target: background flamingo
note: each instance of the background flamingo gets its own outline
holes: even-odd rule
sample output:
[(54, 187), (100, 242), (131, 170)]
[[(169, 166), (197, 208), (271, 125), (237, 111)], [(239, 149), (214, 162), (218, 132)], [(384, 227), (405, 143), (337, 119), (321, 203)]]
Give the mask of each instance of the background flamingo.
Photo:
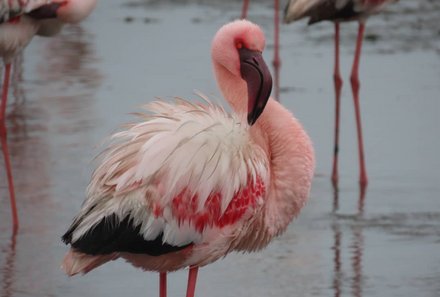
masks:
[(305, 17), (309, 17), (309, 24), (313, 24), (325, 20), (333, 21), (335, 28), (335, 60), (334, 73), (335, 99), (336, 99), (335, 110), (334, 154), (333, 159), (332, 180), (335, 185), (338, 180), (338, 163), (339, 141), (339, 129), (340, 99), (342, 84), (343, 82), (340, 74), (339, 63), (339, 22), (357, 20), (359, 24), (354, 61), (352, 67), (350, 79), (354, 101), (358, 140), (360, 175), (359, 179), (361, 186), (366, 186), (368, 181), (365, 164), (359, 100), (359, 89), (360, 85), (358, 72), (362, 43), (366, 20), (370, 15), (379, 11), (389, 4), (398, 0), (290, 0), (285, 9), (285, 15), (284, 20), (288, 23)]
[[(279, 0), (274, 0), (274, 57), (272, 63), (274, 67), (275, 79), (274, 77), (275, 91), (275, 97), (278, 101), (280, 99), (279, 95), (279, 88), (280, 84), (279, 73), (281, 64), (281, 60), (279, 54), (279, 22), (280, 24), (279, 17)], [(246, 19), (249, 6), (249, 0), (243, 0), (241, 16), (242, 19)]]
[(158, 101), (148, 104), (147, 109), (153, 114), (141, 116), (144, 120), (113, 136), (114, 142), (103, 154), (101, 163), (94, 173), (88, 188), (87, 197), (80, 212), (62, 239), (72, 247), (63, 260), (63, 268), (68, 275), (87, 272), (108, 261), (121, 257), (140, 268), (160, 272), (160, 296), (166, 296), (166, 273), (190, 266), (187, 295), (193, 297), (198, 268), (217, 260), (232, 251), (255, 251), (263, 248), (276, 236), (282, 233), (304, 205), (309, 194), (314, 168), (314, 154), (309, 138), (300, 124), (289, 111), (269, 97), (272, 83), (269, 71), (262, 57), (265, 41), (261, 28), (248, 21), (240, 20), (223, 26), (214, 37), (212, 48), (212, 58), (218, 85), (235, 113), (229, 114), (202, 95), (205, 104), (189, 102), (178, 98), (175, 104)]
[(34, 35), (47, 36), (51, 36), (58, 33), (64, 23), (77, 23), (89, 15), (96, 5), (97, 0), (91, 0), (87, 1), (79, 0), (56, 0), (52, 1), (42, 0), (0, 0), (0, 57), (4, 60), (5, 67), (0, 108), (0, 137), (7, 175), (9, 189), (14, 231), (18, 228), (19, 223), (16, 205), (12, 173), (6, 137), (6, 126), (5, 122), (8, 91), (11, 69), (11, 62), (16, 55), (26, 47)]

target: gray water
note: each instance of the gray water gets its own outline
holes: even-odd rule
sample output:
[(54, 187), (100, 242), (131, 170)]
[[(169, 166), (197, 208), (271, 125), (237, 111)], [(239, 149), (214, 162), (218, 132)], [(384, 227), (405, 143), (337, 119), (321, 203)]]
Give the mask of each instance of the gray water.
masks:
[[(403, 0), (368, 21), (360, 71), (362, 110), (367, 167), (370, 183), (362, 199), (358, 184), (357, 144), (349, 77), (357, 28), (355, 22), (341, 26), (341, 58), (343, 79), (339, 191), (334, 191), (330, 181), (332, 151), (334, 98), (332, 77), (333, 57), (333, 26), (327, 22), (308, 27), (304, 22), (281, 26), (281, 100), (303, 123), (314, 142), (318, 163), (310, 200), (297, 220), (292, 223), (286, 232), (261, 253), (231, 255), (200, 270), (196, 296), (420, 296), (427, 297), (440, 296), (440, 134), (440, 29), (438, 1), (419, 1)], [(99, 151), (99, 145), (106, 136), (132, 118), (129, 114), (157, 96), (164, 97), (181, 96), (192, 99), (194, 88), (220, 98), (212, 73), (209, 48), (212, 37), (221, 25), (237, 17), (241, 8), (241, 1), (153, 1), (149, 2), (106, 0), (100, 2), (94, 14), (79, 26), (66, 26), (61, 35), (51, 39), (35, 38), (17, 62), (7, 119), (9, 143), (15, 180), (21, 227), (17, 235), (11, 237), (9, 202), (3, 160), (0, 161), (0, 297), (41, 296), (158, 296), (158, 276), (154, 273), (145, 273), (120, 260), (109, 263), (85, 276), (68, 278), (59, 270), (60, 262), (67, 249), (59, 239), (79, 209), (93, 166), (92, 159)], [(269, 63), (273, 54), (273, 14), (271, 1), (251, 1), (249, 18), (263, 27), (266, 32), (268, 47), (264, 55)], [(183, 296), (186, 285), (186, 270), (169, 275), (169, 296)]]

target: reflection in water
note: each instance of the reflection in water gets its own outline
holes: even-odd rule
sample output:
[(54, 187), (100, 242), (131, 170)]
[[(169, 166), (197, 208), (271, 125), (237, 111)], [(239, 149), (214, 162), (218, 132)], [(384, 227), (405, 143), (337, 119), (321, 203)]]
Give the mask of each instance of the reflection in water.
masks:
[[(40, 124), (34, 125), (36, 119), (41, 118), (41, 110), (35, 110), (35, 101), (25, 102), (26, 95), (23, 76), (24, 71), (23, 62), (23, 55), (19, 54), (14, 61), (14, 69), (11, 83), (13, 99), (11, 103), (11, 108), (8, 114), (8, 130), (10, 154), (12, 166), (12, 171), (15, 178), (15, 183), (18, 208), (21, 217), (29, 217), (26, 210), (28, 204), (31, 205), (37, 201), (29, 201), (29, 198), (38, 199), (42, 198), (39, 194), (39, 190), (43, 189), (47, 189), (48, 174), (44, 164), (48, 163), (47, 160), (47, 147), (44, 142), (42, 135), (38, 133), (41, 128)], [(38, 170), (38, 174), (35, 174), (36, 170)], [(33, 122), (30, 125), (29, 121)]]
[[(351, 287), (352, 296), (357, 297), (362, 297), (363, 287), (362, 258), (364, 250), (364, 245), (363, 226), (360, 224), (354, 224), (350, 229), (352, 236), (352, 241), (349, 247), (352, 271), (352, 275), (350, 287)], [(342, 245), (342, 230), (344, 227), (337, 217), (334, 217), (333, 222), (331, 226), (334, 238), (332, 249), (334, 253), (333, 260), (333, 282), (332, 287), (334, 292), (334, 296), (338, 297), (342, 296), (342, 289), (344, 284), (342, 255), (341, 254), (343, 250)], [(366, 187), (361, 186), (359, 190), (357, 215), (354, 220), (361, 219), (363, 215)], [(335, 182), (333, 190), (333, 214), (336, 214), (339, 208), (339, 193), (338, 184)]]
[[(59, 87), (75, 87), (75, 94), (79, 93), (77, 86), (79, 83), (82, 89), (91, 89), (95, 90), (100, 84), (102, 78), (99, 72), (94, 65), (97, 61), (93, 48), (90, 43), (92, 36), (79, 25), (72, 25), (64, 27), (62, 32), (57, 38), (51, 39), (43, 53), (45, 62), (39, 65), (38, 71), (42, 73), (42, 79), (46, 82), (55, 82), (58, 86), (60, 82), (64, 82)], [(63, 99), (57, 102), (64, 102)]]
[(362, 269), (362, 258), (364, 246), (364, 238), (362, 232), (362, 226), (353, 226), (352, 228), (353, 236), (353, 240), (351, 248), (352, 248), (352, 267), (353, 271), (352, 286), (352, 295), (355, 297), (361, 297), (362, 295), (363, 278)]
[(16, 232), (18, 228), (18, 219), (16, 203), (14, 183), (13, 178), (10, 158), (9, 147), (7, 142), (7, 138), (6, 127), (3, 122), (0, 125), (0, 146), (1, 146), (4, 163), (5, 175), (6, 175), (7, 183), (8, 191), (9, 189), (10, 206), (12, 217), (13, 232)]
[[(19, 224), (19, 218), (17, 210), (15, 189), (13, 175), (14, 177), (11, 161), (10, 149), (8, 144), (7, 131), (7, 125), (6, 127), (3, 121), (0, 125), (0, 146), (2, 151), (4, 170), (1, 174), (3, 174), (7, 177), (1, 179), (7, 181), (8, 194), (4, 195), (9, 197), (12, 220), (13, 232), (17, 231)], [(20, 96), (22, 93), (20, 87), (21, 87), (22, 73), (22, 52), (16, 56), (12, 64), (13, 69), (10, 82), (4, 80), (2, 87), (7, 87), (7, 89), (12, 89), (13, 97), (12, 95), (12, 106), (16, 107), (17, 103), (21, 101)], [(10, 113), (9, 111), (4, 115), (8, 122), (10, 120), (16, 121), (16, 115), (15, 108), (13, 108)], [(6, 104), (10, 103), (11, 100), (7, 100)]]
[[(53, 280), (59, 273), (59, 259), (54, 257), (53, 246), (62, 244), (57, 241), (60, 232), (57, 228), (64, 201), (72, 190), (68, 187), (78, 187), (80, 159), (84, 154), (84, 142), (89, 143), (88, 136), (95, 116), (94, 101), (94, 94), (100, 85), (101, 76), (97, 68), (95, 53), (92, 41), (94, 37), (79, 26), (66, 26), (60, 35), (51, 39), (39, 39), (41, 51), (25, 52), (37, 60), (36, 69), (26, 69), (27, 79), (23, 81), (23, 64), (21, 58), (16, 62), (13, 90), (15, 104), (11, 107), (8, 118), (8, 132), (12, 166), (16, 185), (19, 213), (22, 220), (20, 232), (20, 255), (19, 260), (15, 262), (15, 236), (10, 249), (0, 251), (0, 265), (7, 267), (1, 271), (0, 297), (15, 295), (12, 288), (20, 288), (22, 295), (54, 296), (56, 288), (53, 284)], [(0, 210), (0, 226), (8, 226), (9, 222), (6, 210), (3, 206)], [(0, 171), (0, 179), (3, 183), (4, 173)], [(3, 190), (0, 195), (4, 197)]]
[(14, 58), (12, 75), (11, 82), (12, 97), (10, 109), (8, 115), (8, 124), (9, 122), (8, 132), (13, 136), (15, 141), (19, 141), (27, 138), (27, 122), (26, 124), (28, 113), (26, 103), (25, 105), (26, 97), (24, 87), (24, 64), (23, 51)]
[[(21, 52), (15, 56), (12, 62), (12, 68), (11, 75), (10, 84), (9, 88), (12, 93), (11, 98), (8, 98), (8, 103), (10, 106), (10, 110), (8, 109), (7, 116), (15, 111), (17, 105), (22, 105), (25, 100), (25, 96), (23, 88), (23, 74), (24, 70), (23, 65), (23, 52)], [(0, 67), (0, 81), (3, 81), (4, 67)]]
[(334, 255), (333, 259), (334, 263), (334, 268), (333, 283), (332, 287), (334, 291), (334, 296), (336, 297), (340, 297), (341, 295), (342, 270), (341, 265), (341, 241), (342, 233), (341, 233), (339, 224), (332, 224), (332, 229), (334, 233), (334, 244), (332, 248), (334, 252)]
[(5, 261), (1, 270), (1, 276), (2, 274), (1, 283), (1, 297), (11, 297), (13, 294), (13, 287), (15, 280), (15, 269), (16, 255), (16, 251), (17, 231), (15, 230), (11, 236), (11, 240), (9, 246), (5, 249), (0, 252), (5, 255)]
[(14, 99), (13, 103), (13, 107), (18, 105), (18, 106), (22, 105), (25, 101), (25, 93), (23, 87), (23, 83), (22, 85), (23, 79), (24, 69), (23, 65), (24, 63), (23, 52), (20, 52), (19, 54), (15, 56), (13, 64), (13, 70), (11, 82), (12, 94)]

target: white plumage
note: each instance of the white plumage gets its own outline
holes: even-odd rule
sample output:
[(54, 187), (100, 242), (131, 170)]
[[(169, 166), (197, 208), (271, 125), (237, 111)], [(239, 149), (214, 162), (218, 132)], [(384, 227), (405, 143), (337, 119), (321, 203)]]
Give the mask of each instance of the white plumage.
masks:
[(115, 213), (121, 221), (128, 215), (134, 220), (134, 226), (141, 225), (141, 233), (145, 239), (152, 240), (163, 232), (163, 243), (180, 246), (193, 242), (198, 243), (213, 225), (199, 230), (189, 221), (179, 221), (173, 213), (173, 199), (185, 192), (185, 200), (197, 196), (195, 212), (203, 212), (208, 198), (218, 194), (221, 200), (221, 215), (225, 212), (232, 199), (243, 189), (260, 181), (267, 186), (269, 176), (268, 171), (268, 160), (263, 150), (250, 139), (248, 124), (236, 115), (226, 113), (222, 107), (212, 103), (204, 96), (200, 95), (207, 102), (194, 104), (177, 97), (175, 104), (162, 101), (154, 101), (145, 107), (151, 114), (140, 114), (142, 122), (131, 124), (127, 130), (114, 134), (110, 146), (102, 153), (100, 166), (95, 170), (87, 191), (87, 198), (76, 220), (78, 226), (73, 234), (73, 241), (77, 240), (105, 217)]

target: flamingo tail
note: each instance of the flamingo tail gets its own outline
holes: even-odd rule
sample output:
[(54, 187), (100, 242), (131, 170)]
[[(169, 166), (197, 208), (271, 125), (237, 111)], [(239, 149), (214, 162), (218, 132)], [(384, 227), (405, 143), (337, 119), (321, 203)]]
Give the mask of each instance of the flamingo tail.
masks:
[(71, 249), (65, 256), (63, 260), (61, 268), (68, 276), (72, 276), (80, 273), (85, 274), (97, 267), (109, 261), (117, 259), (120, 256), (116, 253), (114, 253), (103, 255), (90, 255), (75, 251), (75, 250)]

